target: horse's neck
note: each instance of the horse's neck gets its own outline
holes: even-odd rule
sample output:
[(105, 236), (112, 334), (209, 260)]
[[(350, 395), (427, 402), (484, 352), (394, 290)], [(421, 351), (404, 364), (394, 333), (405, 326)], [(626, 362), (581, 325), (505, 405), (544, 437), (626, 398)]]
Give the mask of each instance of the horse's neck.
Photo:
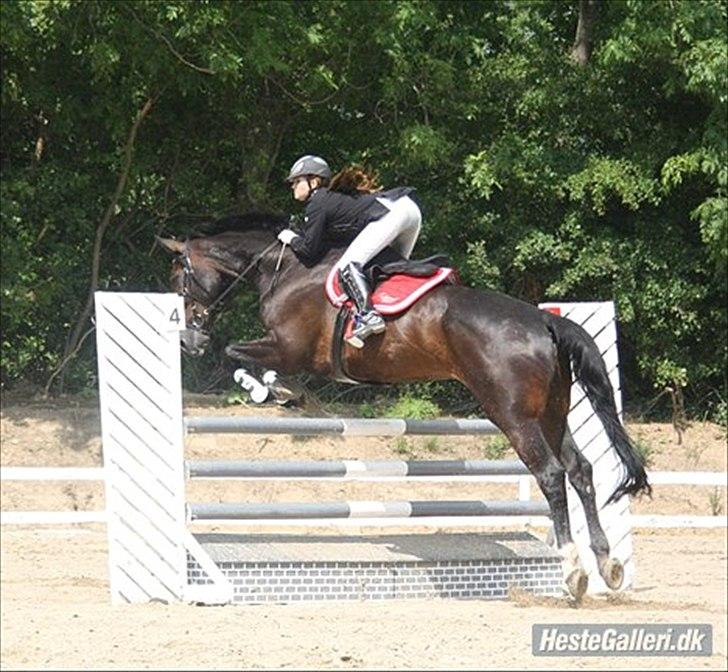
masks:
[[(267, 254), (265, 260), (260, 266), (257, 281), (258, 289), (261, 299), (261, 309), (267, 303), (286, 296), (293, 292), (298, 294), (310, 291), (318, 291), (324, 297), (324, 284), (328, 273), (340, 254), (342, 250), (332, 250), (313, 266), (309, 268), (300, 262), (290, 248), (286, 248), (281, 259), (279, 249), (275, 249)], [(280, 257), (280, 268), (277, 267)]]
[(236, 242), (236, 244), (228, 250), (235, 262), (236, 270), (240, 272), (251, 263), (255, 263), (258, 267), (262, 267), (259, 261), (261, 255), (267, 256), (271, 253), (270, 249), (266, 254), (266, 248), (270, 247), (274, 242), (274, 238), (263, 238), (251, 240), (244, 238)]
[(202, 255), (223, 264), (231, 270), (239, 271), (275, 240), (273, 234), (267, 235), (262, 232), (240, 233), (242, 232), (229, 231), (198, 239), (193, 239), (193, 243)]

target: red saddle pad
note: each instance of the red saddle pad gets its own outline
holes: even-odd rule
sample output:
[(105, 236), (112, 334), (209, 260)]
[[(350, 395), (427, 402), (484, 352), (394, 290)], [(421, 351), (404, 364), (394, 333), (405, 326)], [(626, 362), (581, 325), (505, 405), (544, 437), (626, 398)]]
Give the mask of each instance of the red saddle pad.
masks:
[[(395, 315), (407, 309), (428, 292), (445, 281), (453, 275), (455, 269), (442, 267), (438, 269), (433, 275), (425, 277), (419, 277), (397, 274), (389, 277), (379, 284), (371, 296), (373, 307), (383, 315)], [(325, 287), (326, 295), (329, 301), (336, 307), (352, 303), (340, 286), (338, 270), (335, 266), (328, 275)]]

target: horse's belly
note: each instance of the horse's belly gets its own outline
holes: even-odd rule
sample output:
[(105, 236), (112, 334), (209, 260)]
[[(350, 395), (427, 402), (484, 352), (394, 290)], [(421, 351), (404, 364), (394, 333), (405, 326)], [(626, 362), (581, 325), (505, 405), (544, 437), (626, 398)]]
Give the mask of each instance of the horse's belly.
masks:
[(387, 320), (387, 328), (383, 334), (369, 337), (362, 349), (358, 350), (345, 344), (344, 362), (346, 371), (353, 377), (373, 382), (388, 383), (449, 379), (454, 377), (453, 364), (450, 344), (443, 330), (439, 316), (426, 308), (424, 303), (413, 306), (408, 312), (394, 320)]

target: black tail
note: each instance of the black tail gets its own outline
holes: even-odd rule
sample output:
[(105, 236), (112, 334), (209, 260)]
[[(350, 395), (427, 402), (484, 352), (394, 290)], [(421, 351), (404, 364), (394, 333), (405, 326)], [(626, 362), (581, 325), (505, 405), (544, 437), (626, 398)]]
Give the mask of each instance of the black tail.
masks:
[(643, 493), (651, 496), (651, 488), (644, 467), (644, 460), (636, 450), (618, 417), (613, 392), (605, 365), (596, 344), (583, 328), (570, 320), (546, 313), (550, 330), (560, 351), (567, 353), (571, 361), (575, 377), (582, 385), (611, 442), (620, 458), (626, 471), (619, 485), (608, 499), (606, 503), (617, 502), (624, 494), (635, 495)]

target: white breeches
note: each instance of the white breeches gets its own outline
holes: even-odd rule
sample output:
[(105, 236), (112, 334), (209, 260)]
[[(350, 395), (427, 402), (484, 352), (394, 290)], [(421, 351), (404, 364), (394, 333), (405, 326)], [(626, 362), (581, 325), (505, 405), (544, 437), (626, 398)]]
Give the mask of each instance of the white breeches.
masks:
[(409, 258), (412, 252), (420, 231), (422, 218), (420, 210), (416, 203), (408, 195), (393, 201), (379, 197), (379, 202), (389, 208), (389, 212), (380, 219), (370, 222), (357, 236), (351, 243), (337, 263), (337, 267), (341, 269), (349, 263), (356, 262), (363, 266), (386, 247), (391, 246), (405, 258)]

